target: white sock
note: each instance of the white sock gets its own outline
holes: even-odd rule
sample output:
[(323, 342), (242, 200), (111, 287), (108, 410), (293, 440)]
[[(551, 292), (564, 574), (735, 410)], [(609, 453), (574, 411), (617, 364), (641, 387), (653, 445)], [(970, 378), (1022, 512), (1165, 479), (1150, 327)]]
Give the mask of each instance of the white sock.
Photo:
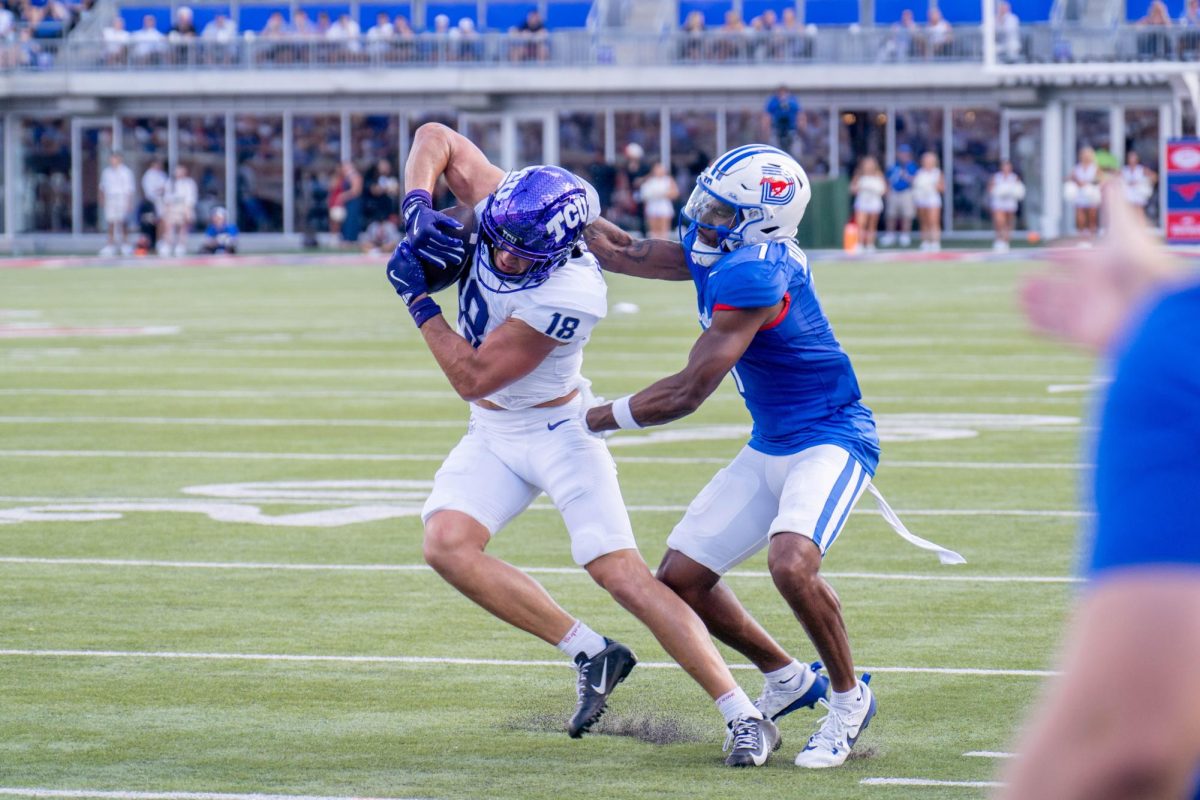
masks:
[(793, 691), (803, 686), (803, 673), (807, 671), (807, 667), (794, 659), (790, 664), (780, 669), (770, 672), (764, 673), (764, 677), (768, 686), (772, 688)]
[(846, 692), (831, 691), (831, 696), (830, 705), (843, 710), (858, 711), (866, 700), (862, 691), (862, 685), (860, 681), (853, 689)]
[(555, 646), (561, 651), (565, 653), (573, 660), (581, 653), (589, 658), (594, 656), (606, 647), (604, 638), (578, 619), (562, 640)]
[(761, 719), (762, 715), (758, 710), (745, 692), (739, 686), (718, 698), (715, 702), (719, 711), (723, 716), (728, 726), (741, 717), (749, 717)]

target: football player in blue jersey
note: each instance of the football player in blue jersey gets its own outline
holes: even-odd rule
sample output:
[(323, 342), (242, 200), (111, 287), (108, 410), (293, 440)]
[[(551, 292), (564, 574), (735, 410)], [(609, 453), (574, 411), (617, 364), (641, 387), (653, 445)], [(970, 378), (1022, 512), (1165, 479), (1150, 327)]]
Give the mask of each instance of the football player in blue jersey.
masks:
[(588, 227), (584, 240), (606, 270), (649, 278), (695, 282), (702, 332), (683, 370), (633, 395), (588, 411), (588, 428), (597, 432), (665, 424), (693, 413), (730, 373), (754, 420), (750, 444), (699, 494), (671, 535), (657, 575), (693, 606), (715, 636), (753, 661), (767, 677), (759, 708), (775, 720), (798, 707), (813, 692), (825, 693), (826, 677), (794, 660), (746, 611), (720, 576), (766, 546), (773, 581), (811, 638), (828, 672), (832, 689), (828, 714), (796, 759), (796, 765), (813, 768), (840, 766), (875, 714), (876, 702), (866, 680), (857, 678), (837, 593), (819, 574), (822, 558), (839, 535), (857, 499), (869, 486), (881, 453), (872, 414), (863, 402), (855, 373), (818, 301), (806, 257), (793, 239), (812, 193), (804, 170), (787, 152), (761, 144), (733, 149), (713, 162), (701, 175), (680, 217), (680, 243), (657, 240), (636, 241), (603, 220)]
[(1029, 279), (1023, 297), (1029, 318), (1040, 330), (1111, 356), (1114, 378), (1101, 407), (1091, 487), (1096, 516), (1087, 523), (1083, 560), (1090, 584), (1075, 613), (1063, 659), (1064, 677), (1050, 689), (1021, 745), (999, 796), (1005, 800), (1067, 800), (1200, 799), (1200, 485), (1200, 283), (1175, 274), (1115, 184), (1107, 188), (1111, 247), (1069, 260), (1050, 273)]

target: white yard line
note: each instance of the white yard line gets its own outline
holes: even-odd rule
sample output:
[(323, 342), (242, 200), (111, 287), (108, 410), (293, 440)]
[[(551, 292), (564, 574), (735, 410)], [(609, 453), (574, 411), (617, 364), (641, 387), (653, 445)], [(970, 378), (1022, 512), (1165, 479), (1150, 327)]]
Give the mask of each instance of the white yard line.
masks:
[[(155, 459), (267, 460), (398, 462), (442, 462), (447, 454), (337, 453), (306, 453), (230, 451), (137, 451), (115, 450), (0, 450), (0, 457), (56, 458)], [(983, 470), (993, 469), (1000, 470), (1073, 470), (1087, 468), (1088, 464), (1074, 463), (1021, 462), (919, 461), (884, 461), (880, 464), (882, 469), (897, 468)], [(636, 464), (728, 464), (733, 457), (628, 456), (616, 455), (617, 462)]]
[[(0, 657), (13, 658), (27, 657), (40, 658), (81, 658), (238, 661), (263, 662), (299, 662), (370, 663), (412, 665), (551, 667), (574, 667), (567, 659), (548, 660), (486, 659), (419, 656), (346, 655), (327, 655), (150, 651), (0, 649)], [(862, 671), (884, 674), (928, 674), (981, 677), (1050, 677), (1059, 673), (1042, 670), (938, 667), (886, 666), (861, 666)], [(680, 669), (679, 665), (673, 662), (652, 662), (640, 661), (638, 667), (650, 669)], [(733, 664), (731, 669), (756, 670), (752, 664)]]
[[(208, 562), (134, 559), (0, 556), (0, 564), (45, 565), (64, 565), (214, 570), (389, 572), (432, 572), (431, 568), (423, 564), (327, 564), (260, 562)], [(966, 575), (927, 575), (892, 573), (822, 571), (823, 576), (835, 579), (918, 582), (1047, 584), (1078, 584), (1083, 579), (1067, 576), (988, 576)], [(517, 566), (526, 573), (588, 577), (585, 571), (578, 567), (551, 567)], [(768, 571), (735, 570), (726, 574), (731, 578), (765, 579), (772, 577)]]
[(924, 787), (992, 788), (999, 788), (1004, 786), (1002, 782), (992, 781), (965, 781), (943, 780), (916, 778), (884, 778), (867, 778), (860, 781), (860, 785), (873, 786), (901, 786)]
[(995, 751), (970, 751), (963, 754), (964, 757), (970, 757), (992, 759), (1007, 759), (1016, 757), (1015, 753)]
[(126, 791), (75, 789), (68, 790), (30, 787), (0, 787), (0, 796), (43, 798), (96, 798), (100, 800), (416, 800), (412, 798), (367, 798), (359, 796), (335, 796), (250, 793), (160, 791)]

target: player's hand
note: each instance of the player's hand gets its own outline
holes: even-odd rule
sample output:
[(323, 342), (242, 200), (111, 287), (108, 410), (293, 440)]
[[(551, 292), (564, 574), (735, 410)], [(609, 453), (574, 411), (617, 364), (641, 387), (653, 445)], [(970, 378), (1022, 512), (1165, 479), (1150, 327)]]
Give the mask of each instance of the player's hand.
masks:
[(581, 425), (586, 433), (597, 438), (606, 439), (610, 437), (614, 431), (593, 431), (588, 424), (588, 413), (591, 409), (607, 404), (605, 397), (595, 395), (591, 389), (591, 381), (584, 379), (579, 387), (581, 400), (579, 419)]
[(419, 297), (428, 293), (424, 272), (408, 241), (404, 240), (398, 245), (386, 265), (386, 271), (389, 282), (408, 307)]
[(414, 253), (422, 259), (441, 268), (464, 261), (466, 253), (464, 241), (448, 232), (458, 230), (463, 227), (457, 220), (432, 208), (432, 199), (429, 193), (422, 190), (412, 190), (405, 196), (402, 207), (406, 233)]

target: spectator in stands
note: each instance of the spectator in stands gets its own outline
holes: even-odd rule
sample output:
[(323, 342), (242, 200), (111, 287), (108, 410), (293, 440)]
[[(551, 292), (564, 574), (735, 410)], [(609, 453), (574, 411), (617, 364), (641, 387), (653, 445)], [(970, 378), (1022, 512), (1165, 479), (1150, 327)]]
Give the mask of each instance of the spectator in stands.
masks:
[(938, 253), (941, 249), (941, 221), (943, 201), (942, 196), (945, 191), (944, 177), (940, 168), (937, 155), (930, 150), (922, 155), (920, 168), (913, 179), (913, 199), (916, 206), (922, 239), (921, 250)]
[(806, 119), (800, 103), (785, 85), (780, 85), (764, 106), (763, 127), (772, 135), (779, 148), (795, 156), (796, 134), (806, 128)]
[(399, 214), (393, 214), (386, 218), (372, 221), (367, 227), (364, 235), (362, 244), (364, 252), (375, 257), (384, 253), (389, 253), (399, 244), (401, 236), (399, 229)]
[(1005, 0), (1000, 0), (997, 4), (996, 33), (997, 43), (997, 54), (1000, 59), (1008, 63), (1013, 63), (1021, 60), (1022, 52), (1020, 29), (1020, 20), (1012, 11), (1010, 3)]
[(1172, 54), (1172, 49), (1168, 31), (1172, 24), (1164, 0), (1152, 0), (1145, 16), (1135, 24), (1145, 31), (1137, 35), (1138, 56), (1140, 60), (1158, 60), (1170, 58)]
[(201, 38), (206, 47), (206, 54), (208, 62), (225, 63), (230, 63), (235, 55), (235, 44), (237, 37), (237, 27), (229, 17), (223, 13), (219, 13), (204, 27)]
[(705, 59), (705, 21), (703, 12), (697, 10), (691, 10), (687, 16), (683, 27), (680, 48), (680, 57), (684, 60), (698, 61)]
[(746, 25), (740, 12), (732, 8), (725, 15), (725, 21), (719, 31), (720, 35), (715, 44), (715, 55), (720, 60), (741, 60), (747, 57), (750, 38), (753, 34), (753, 30)]
[(527, 42), (523, 52), (522, 60), (545, 61), (549, 59), (548, 32), (539, 12), (535, 10), (528, 13), (522, 25), (517, 28), (517, 33), (519, 37)]
[(195, 39), (197, 35), (194, 23), (194, 16), (190, 7), (185, 6), (181, 6), (176, 11), (174, 23), (168, 34), (168, 38), (173, 42)]
[(922, 46), (923, 38), (922, 34), (911, 9), (904, 9), (898, 22), (893, 24), (888, 41), (881, 51), (881, 60), (888, 61), (905, 61), (915, 55)]
[(386, 219), (399, 211), (400, 182), (393, 169), (390, 160), (385, 158), (380, 160), (375, 167), (369, 181), (366, 208), (367, 218), (374, 222)]
[(0, 3), (0, 42), (5, 43), (12, 42), (15, 38), (16, 22), (16, 15), (6, 6)]
[(1005, 253), (1009, 250), (1012, 231), (1019, 205), (1025, 194), (1025, 187), (1019, 175), (1014, 172), (1012, 161), (1006, 160), (1001, 163), (1000, 171), (991, 177), (989, 182), (988, 191), (993, 220), (995, 238), (992, 250)]
[(669, 174), (661, 162), (656, 162), (642, 181), (641, 186), (641, 197), (644, 208), (644, 222), (649, 237), (661, 239), (669, 238), (672, 223), (675, 217), (675, 202), (679, 196), (679, 188), (674, 178)]
[(102, 39), (105, 44), (104, 51), (105, 62), (111, 65), (124, 63), (127, 49), (130, 39), (130, 34), (126, 29), (125, 22), (121, 14), (116, 14), (109, 25), (102, 30)]
[(195, 211), (198, 198), (198, 189), (186, 166), (180, 164), (175, 167), (174, 174), (164, 187), (163, 198), (163, 216), (164, 238), (159, 244), (158, 251), (161, 256), (172, 255), (178, 257), (186, 254), (188, 232), (195, 223)]
[(378, 58), (387, 56), (391, 51), (396, 34), (395, 27), (389, 18), (387, 12), (382, 11), (377, 14), (375, 24), (366, 32), (367, 50), (370, 55)]
[(304, 9), (297, 9), (294, 15), (290, 30), (285, 31), (296, 38), (305, 39), (309, 39), (319, 35), (318, 27), (313, 22), (307, 13)]
[(126, 240), (126, 226), (132, 212), (135, 193), (135, 179), (131, 169), (125, 164), (121, 153), (113, 152), (109, 158), (109, 164), (102, 170), (99, 185), (100, 200), (103, 206), (108, 236), (107, 243), (99, 254), (103, 256), (112, 256), (118, 253), (127, 254), (133, 250)]
[(795, 8), (788, 7), (783, 9), (781, 20), (778, 30), (780, 35), (786, 43), (785, 55), (790, 60), (811, 59), (813, 44), (813, 35), (800, 25)]
[(449, 51), (449, 40), (450, 18), (445, 14), (437, 14), (434, 19), (434, 26), (430, 34), (433, 50), (432, 57), (437, 60), (447, 60)]
[(759, 57), (769, 60), (781, 60), (785, 54), (784, 39), (776, 12), (772, 9), (767, 9), (759, 16), (754, 19), (752, 26), (758, 35), (759, 43)]
[(858, 230), (858, 246), (868, 253), (875, 253), (878, 223), (884, 207), (884, 199), (887, 189), (887, 182), (877, 160), (871, 156), (866, 156), (861, 161), (851, 181), (850, 190), (854, 198), (854, 220)]
[(361, 32), (359, 24), (351, 18), (348, 13), (343, 13), (338, 18), (337, 22), (328, 28), (325, 34), (326, 39), (340, 44), (340, 50), (332, 54), (338, 61), (346, 58), (353, 59), (362, 51), (362, 45), (360, 40)]
[(1185, 29), (1179, 36), (1178, 42), (1179, 52), (1179, 58), (1183, 60), (1195, 60), (1200, 49), (1200, 0), (1186, 0), (1184, 11), (1178, 22), (1179, 27)]
[(236, 226), (228, 222), (226, 210), (220, 206), (213, 208), (210, 218), (210, 222), (205, 232), (205, 237), (201, 247), (201, 252), (205, 254), (236, 254), (238, 246), (238, 240), (239, 232)]
[(148, 14), (143, 17), (143, 27), (131, 35), (133, 57), (136, 63), (144, 65), (160, 63), (167, 49), (166, 36), (157, 29), (157, 24), (154, 15)]
[(602, 149), (595, 149), (593, 157), (593, 162), (589, 165), (587, 178), (596, 190), (600, 201), (601, 213), (607, 212), (612, 208), (613, 198), (617, 186), (618, 174), (617, 168), (608, 162)]
[(951, 55), (953, 35), (950, 24), (944, 17), (936, 6), (931, 6), (928, 12), (928, 20), (926, 33), (927, 55), (935, 58), (944, 58)]
[(269, 17), (259, 36), (272, 44), (262, 50), (262, 57), (269, 61), (281, 61), (285, 62), (291, 60), (293, 54), (290, 48), (278, 43), (288, 38), (291, 32), (281, 12), (273, 12)]
[(456, 27), (450, 31), (450, 38), (454, 44), (454, 56), (460, 61), (479, 61), (482, 57), (482, 44), (479, 40), (479, 35), (475, 27), (474, 21), (468, 17), (462, 17)]
[(633, 218), (633, 224), (638, 226), (643, 236), (646, 235), (644, 208), (641, 195), (641, 184), (650, 171), (650, 166), (643, 160), (645, 153), (641, 145), (631, 141), (625, 148), (624, 153), (626, 160), (618, 176), (619, 190), (622, 196), (622, 204), (624, 213)]

